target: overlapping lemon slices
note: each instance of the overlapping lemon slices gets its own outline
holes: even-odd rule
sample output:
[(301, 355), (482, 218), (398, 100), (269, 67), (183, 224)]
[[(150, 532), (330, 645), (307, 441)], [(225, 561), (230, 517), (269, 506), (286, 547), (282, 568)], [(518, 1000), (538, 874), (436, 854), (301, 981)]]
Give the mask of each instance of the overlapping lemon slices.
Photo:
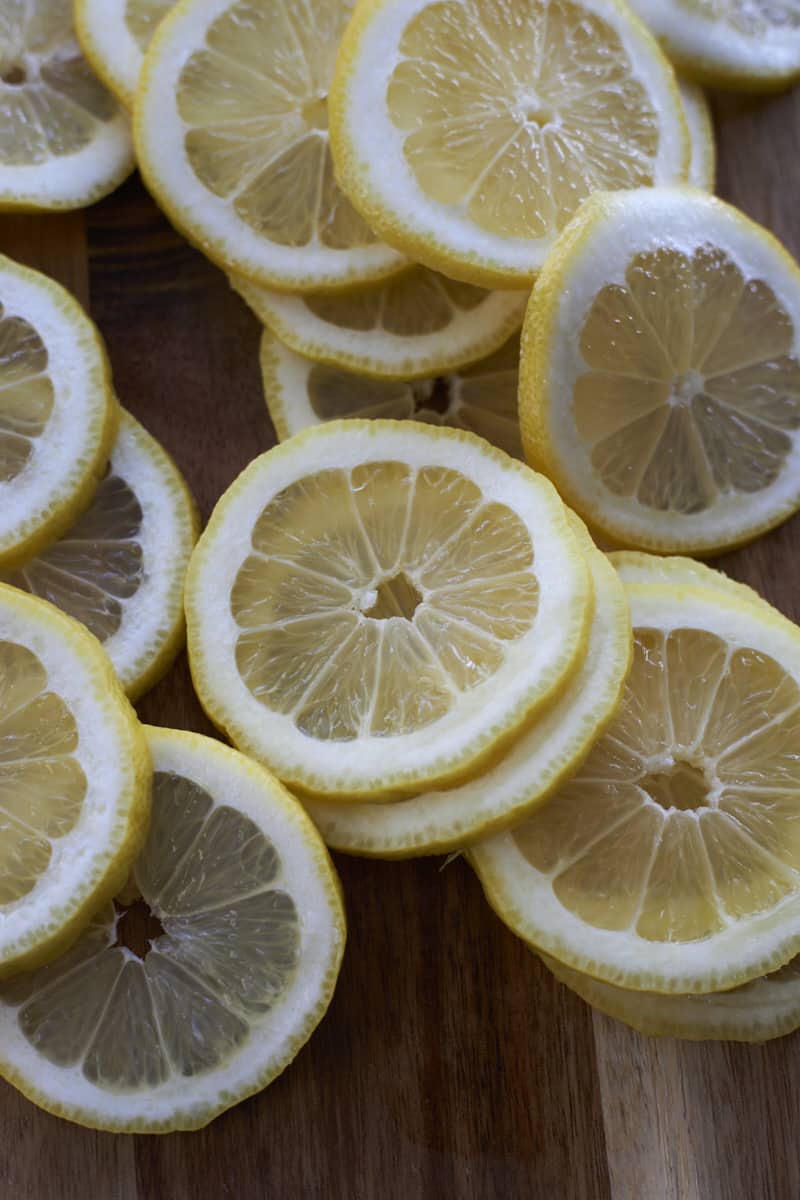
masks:
[(174, 5), (175, 0), (74, 0), (76, 30), (85, 53), (97, 74), (128, 108), (132, 107), (145, 52), (161, 20)]

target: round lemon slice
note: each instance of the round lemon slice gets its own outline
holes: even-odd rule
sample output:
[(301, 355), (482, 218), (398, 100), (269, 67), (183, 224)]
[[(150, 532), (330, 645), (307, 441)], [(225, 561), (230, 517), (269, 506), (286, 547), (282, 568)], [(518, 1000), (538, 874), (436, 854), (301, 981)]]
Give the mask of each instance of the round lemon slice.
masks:
[(145, 52), (161, 20), (174, 5), (174, 0), (74, 0), (76, 30), (85, 54), (99, 77), (106, 85), (128, 108), (132, 107)]
[(613, 551), (607, 555), (624, 583), (663, 583), (675, 585), (707, 588), (713, 592), (722, 592), (744, 603), (761, 606), (771, 615), (775, 609), (753, 588), (732, 579), (724, 573), (696, 560), (678, 556), (660, 556), (634, 551)]
[(457, 431), (409, 422), (341, 421), (308, 430), (252, 462), (219, 502), (190, 562), (186, 590), (189, 655), (196, 690), (208, 714), (238, 747), (270, 765), (281, 777), (313, 794), (354, 799), (397, 796), (457, 781), (481, 770), (537, 710), (556, 698), (586, 654), (593, 588), (581, 549), (567, 522), (567, 513), (549, 482), (477, 438)]
[(491, 832), (511, 826), (540, 805), (572, 774), (612, 719), (620, 701), (631, 658), (631, 630), (627, 602), (621, 582), (605, 556), (593, 547), (590, 537), (574, 523), (588, 560), (594, 585), (595, 605), (587, 656), (561, 697), (526, 730), (497, 764), (479, 777), (451, 790), (431, 792), (389, 804), (343, 804), (307, 799), (304, 805), (329, 846), (339, 851), (382, 858), (399, 858), (454, 851)]
[(111, 390), (105, 351), (95, 326), (68, 292), (51, 280), (0, 256), (0, 567), (27, 558), (58, 537), (90, 501), (107, 462), (117, 428), (118, 408)]
[(133, 152), (128, 116), (92, 73), (74, 36), (72, 5), (68, 0), (31, 0), (4, 5), (0, 54), (0, 210), (69, 209), (87, 206), (113, 190), (134, 169)]
[(467, 282), (498, 288), (530, 285), (557, 235), (591, 191), (682, 182), (688, 168), (688, 133), (673, 73), (654, 40), (626, 7), (613, 0), (373, 0), (358, 5), (341, 44), (331, 95), (331, 135), (338, 179), (372, 228), (416, 260)]
[(678, 78), (678, 84), (690, 137), (691, 152), (688, 179), (690, 185), (712, 192), (714, 191), (716, 179), (716, 149), (713, 118), (708, 101), (702, 88), (684, 79)]
[(189, 558), (199, 532), (197, 511), (182, 476), (164, 449), (124, 410), (107, 472), (89, 508), (59, 542), (11, 572), (0, 573), (1, 580), (46, 599), (83, 623), (103, 644), (129, 697), (137, 698), (164, 673), (180, 649), (184, 639), (183, 586)]
[(530, 460), (553, 479), (564, 497), (593, 527), (619, 544), (662, 552), (712, 554), (744, 542), (781, 522), (800, 505), (800, 270), (774, 238), (730, 206), (692, 189), (653, 189), (591, 198), (563, 237), (543, 271), (526, 318), (519, 396), (523, 443)]
[(48, 604), (0, 584), (0, 978), (41, 964), (73, 941), (94, 912), (122, 884), (143, 841), (148, 813), (149, 757), (140, 727), (99, 644), (79, 625)]
[(231, 282), (260, 319), (291, 349), (309, 358), (373, 377), (405, 381), (440, 374), (483, 358), (500, 347), (521, 326), (528, 297), (519, 291), (491, 292), (452, 280), (417, 265), (389, 280), (339, 294), (321, 293), (290, 296), (265, 289), (236, 278)]
[(519, 338), (515, 333), (501, 348), (483, 360), (446, 375), (415, 381), (370, 380), (341, 368), (324, 365), (293, 353), (266, 329), (261, 341), (260, 360), (267, 407), (279, 439), (284, 440), (306, 428), (335, 419), (356, 418), (412, 419), (435, 425), (444, 425), (478, 434), (513, 457), (523, 458), (517, 407)]
[(345, 925), (337, 878), (322, 843), (302, 809), (265, 770), (213, 740), (177, 731), (148, 729), (155, 770), (152, 824), (124, 902), (98, 912), (89, 928), (68, 954), (41, 970), (22, 975), (0, 988), (0, 1072), (33, 1101), (50, 1112), (91, 1127), (122, 1132), (161, 1132), (202, 1127), (227, 1108), (266, 1086), (290, 1063), (323, 1017), (334, 989), (344, 947)]
[(249, 0), (184, 0), (161, 23), (146, 55), (136, 102), (135, 133), (138, 160), (146, 183), (171, 220), (214, 261), (261, 284), (284, 290), (334, 288), (384, 278), (407, 264), (402, 254), (382, 244), (339, 189), (329, 148), (327, 96), (336, 47), (353, 5), (347, 0), (311, 0), (300, 9), (294, 4), (253, 5)]
[(512, 831), (478, 843), (470, 852), (491, 904), (516, 933), (567, 966), (624, 988), (665, 993), (709, 993), (739, 985), (786, 964), (800, 949), (800, 840), (797, 833), (800, 808), (800, 630), (774, 611), (731, 593), (704, 587), (638, 583), (626, 585), (634, 629), (634, 661), (620, 711), (575, 777), (543, 808)]

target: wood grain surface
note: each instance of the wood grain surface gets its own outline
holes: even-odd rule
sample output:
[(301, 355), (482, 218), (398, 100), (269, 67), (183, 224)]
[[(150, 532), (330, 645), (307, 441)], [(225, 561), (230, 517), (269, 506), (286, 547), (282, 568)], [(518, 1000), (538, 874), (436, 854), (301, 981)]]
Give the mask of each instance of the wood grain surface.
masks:
[[(648, 1040), (591, 1011), (561, 986), (491, 913), (465, 863), (428, 859), (402, 864), (373, 863), (338, 856), (349, 916), (349, 941), (339, 986), (328, 1016), (296, 1061), (269, 1090), (224, 1115), (203, 1132), (155, 1137), (116, 1136), (86, 1131), (44, 1114), (0, 1083), (0, 1196), (5, 1200), (317, 1200), (495, 1200), (793, 1200), (800, 1195), (800, 1034), (761, 1047)], [(170, 450), (187, 476), (204, 516), (240, 468), (275, 441), (261, 394), (257, 359), (258, 325), (218, 271), (175, 235), (135, 178), (108, 200), (83, 214), (0, 218), (0, 249), (61, 279), (88, 307), (106, 337), (120, 399)], [(718, 101), (719, 192), (775, 231), (795, 254), (800, 254), (800, 93), (762, 102)], [(730, 574), (756, 587), (791, 618), (800, 619), (800, 519), (722, 562)], [(138, 707), (146, 721), (212, 732), (191, 692), (184, 659)]]

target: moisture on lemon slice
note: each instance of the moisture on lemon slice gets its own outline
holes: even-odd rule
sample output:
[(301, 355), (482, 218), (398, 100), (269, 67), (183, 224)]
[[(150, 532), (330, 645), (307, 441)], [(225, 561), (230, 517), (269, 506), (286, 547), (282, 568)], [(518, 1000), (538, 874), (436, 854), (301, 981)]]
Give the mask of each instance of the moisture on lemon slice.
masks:
[(68, 292), (50, 279), (0, 256), (0, 567), (29, 557), (63, 533), (90, 501), (105, 468), (117, 429), (118, 407), (111, 390), (105, 351), (95, 326)]
[(119, 98), (128, 108), (132, 107), (145, 52), (159, 24), (168, 11), (174, 7), (175, 0), (74, 0), (76, 30), (85, 54), (99, 77)]
[(42, 601), (0, 583), (0, 978), (40, 964), (70, 945), (95, 912), (124, 881), (143, 840), (149, 809), (149, 757), (142, 732), (101, 647), (80, 625)]
[(559, 498), (549, 482), (471, 434), (410, 422), (352, 420), (312, 428), (253, 461), (219, 502), (190, 562), (186, 591), (189, 655), (196, 690), (208, 714), (240, 748), (271, 766), (281, 777), (313, 794), (353, 799), (389, 798), (465, 779), (485, 768), (534, 713), (556, 698), (586, 655), (593, 591), (588, 569)]
[(265, 770), (218, 742), (192, 734), (152, 728), (147, 731), (154, 767), (152, 823), (123, 902), (98, 911), (89, 929), (65, 956), (36, 972), (23, 974), (0, 988), (0, 1072), (33, 1101), (53, 1113), (91, 1127), (122, 1132), (160, 1132), (201, 1127), (235, 1103), (265, 1087), (291, 1062), (323, 1017), (334, 988), (344, 947), (345, 925), (338, 881), (322, 842), (300, 806)]
[(327, 98), (337, 45), (352, 10), (351, 0), (309, 0), (301, 6), (273, 1), (257, 5), (248, 0), (185, 0), (164, 18), (147, 50), (136, 101), (135, 134), (139, 164), (148, 186), (173, 223), (220, 265), (267, 286), (285, 290), (331, 288), (384, 278), (406, 265), (403, 255), (380, 242), (338, 187), (329, 147)]
[(183, 586), (189, 556), (199, 533), (197, 511), (184, 481), (172, 459), (132, 416), (124, 411), (108, 469), (88, 509), (57, 543), (12, 571), (0, 572), (1, 580), (46, 599), (80, 621), (102, 642), (129, 697), (137, 698), (165, 672), (184, 641)]
[(557, 245), (537, 284), (525, 322), (519, 398), (523, 442), (530, 461), (554, 480), (564, 498), (597, 530), (617, 543), (661, 552), (713, 554), (748, 540), (786, 519), (800, 502), (800, 269), (772, 236), (731, 207), (695, 189), (652, 189), (591, 197)]
[(515, 333), (501, 348), (483, 360), (441, 376), (419, 380), (397, 381), (369, 379), (342, 368), (325, 365), (295, 354), (265, 329), (261, 342), (260, 359), (266, 404), (279, 439), (283, 441), (306, 428), (335, 419), (362, 418), (413, 419), (434, 425), (445, 425), (475, 433), (515, 458), (523, 458), (517, 406), (519, 338)]
[(714, 191), (716, 179), (716, 148), (713, 117), (709, 103), (702, 88), (685, 79), (679, 78), (678, 84), (690, 137), (691, 155), (687, 182), (691, 185), (712, 192)]

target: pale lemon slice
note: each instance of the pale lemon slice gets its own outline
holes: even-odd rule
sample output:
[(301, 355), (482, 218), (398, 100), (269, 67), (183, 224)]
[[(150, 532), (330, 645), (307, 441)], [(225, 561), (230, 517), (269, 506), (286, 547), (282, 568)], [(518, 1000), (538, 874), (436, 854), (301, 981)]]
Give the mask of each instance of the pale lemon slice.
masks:
[(626, 585), (634, 629), (634, 663), (620, 711), (575, 777), (544, 807), (511, 832), (478, 843), (470, 852), (491, 904), (517, 933), (567, 966), (622, 987), (666, 993), (709, 993), (739, 985), (786, 964), (800, 950), (800, 723), (800, 630), (775, 611), (723, 591), (700, 587), (638, 583)]
[(679, 78), (678, 84), (690, 137), (691, 154), (688, 176), (688, 183), (708, 191), (714, 192), (716, 178), (716, 149), (713, 118), (711, 110), (703, 89), (687, 80)]
[(267, 408), (279, 439), (284, 440), (310, 426), (341, 418), (362, 418), (413, 419), (435, 425), (444, 425), (478, 434), (513, 457), (523, 458), (517, 407), (519, 339), (516, 333), (496, 352), (474, 364), (442, 376), (419, 380), (397, 381), (369, 379), (346, 370), (321, 364), (292, 352), (266, 329), (261, 340), (260, 361)]
[(75, 38), (71, 0), (29, 0), (5, 4), (0, 19), (0, 209), (67, 209), (85, 207), (112, 191), (134, 168), (129, 118), (91, 71)]
[(220, 743), (192, 734), (151, 728), (147, 731), (155, 769), (152, 823), (124, 901), (99, 911), (87, 931), (68, 954), (39, 971), (24, 974), (0, 988), (0, 1071), (26, 1095), (48, 1111), (94, 1128), (132, 1132), (161, 1132), (202, 1127), (225, 1109), (266, 1086), (289, 1064), (323, 1017), (335, 985), (344, 946), (345, 924), (337, 878), (321, 841), (299, 805), (266, 771)]
[(11, 572), (0, 573), (1, 580), (46, 599), (82, 622), (103, 644), (128, 695), (134, 699), (157, 681), (171, 663), (184, 641), (183, 585), (189, 557), (199, 532), (197, 512), (182, 476), (169, 456), (130, 414), (123, 412), (109, 467), (88, 509), (57, 543)]
[(99, 77), (119, 98), (128, 108), (132, 107), (145, 52), (161, 20), (174, 5), (175, 0), (74, 0), (76, 30), (85, 54)]
[(485, 287), (529, 286), (559, 233), (591, 191), (682, 182), (688, 168), (688, 134), (674, 75), (654, 40), (626, 6), (607, 0), (361, 0), (342, 40), (331, 93), (331, 136), (339, 182), (365, 218), (387, 241), (428, 266)]
[(597, 530), (619, 544), (664, 552), (712, 554), (746, 541), (783, 521), (800, 503), (800, 270), (778, 242), (736, 210), (701, 192), (689, 189), (643, 190), (591, 198), (560, 241), (539, 280), (525, 323), (519, 399), (523, 441), (529, 459), (555, 481), (565, 499)]
[(390, 280), (337, 294), (323, 293), (292, 296), (271, 291), (234, 277), (232, 284), (259, 317), (289, 348), (311, 359), (371, 377), (405, 381), (443, 373), (482, 359), (497, 349), (521, 326), (528, 296), (516, 291), (492, 292), (455, 281), (417, 265)]
[(301, 8), (294, 4), (255, 6), (248, 0), (185, 0), (162, 21), (147, 51), (136, 102), (135, 134), (139, 164), (149, 188), (174, 224), (219, 264), (265, 285), (283, 290), (333, 288), (384, 278), (406, 265), (403, 255), (381, 243), (338, 188), (329, 147), (327, 96), (337, 44), (351, 13), (351, 0), (309, 0)]
[(50, 279), (0, 256), (0, 566), (27, 558), (56, 539), (88, 504), (105, 468), (117, 429), (118, 407), (112, 393), (104, 347), (95, 326), (68, 292)]
[(220, 500), (190, 562), (186, 592), (189, 655), (196, 691), (210, 716), (240, 748), (270, 765), (281, 777), (311, 793), (351, 799), (388, 798), (458, 781), (480, 771), (536, 712), (559, 695), (586, 654), (593, 588), (580, 546), (568, 525), (566, 511), (549, 482), (472, 435), (413, 422), (339, 421), (309, 429), (253, 462)]
[(696, 560), (678, 556), (662, 556), (633, 551), (613, 551), (607, 555), (624, 583), (663, 583), (679, 586), (701, 587), (733, 597), (744, 603), (763, 606), (768, 613), (774, 613), (774, 608), (752, 587), (734, 580), (722, 572)]
[(0, 584), (0, 978), (43, 963), (73, 942), (94, 913), (124, 881), (144, 837), (149, 808), (149, 757), (140, 727), (99, 644), (81, 626), (42, 601)]

